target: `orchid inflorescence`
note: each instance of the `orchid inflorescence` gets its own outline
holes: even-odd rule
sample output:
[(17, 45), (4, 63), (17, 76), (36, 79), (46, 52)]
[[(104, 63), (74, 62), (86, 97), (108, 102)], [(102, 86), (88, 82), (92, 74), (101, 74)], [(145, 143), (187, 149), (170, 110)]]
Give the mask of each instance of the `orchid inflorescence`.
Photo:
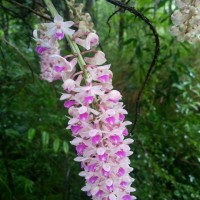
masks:
[(176, 36), (178, 40), (182, 42), (185, 41), (189, 41), (190, 43), (194, 43), (200, 40), (200, 0), (176, 0), (176, 5), (177, 5), (179, 9), (174, 12), (171, 17), (174, 26), (171, 27), (171, 31), (172, 35)]
[[(62, 17), (58, 15), (54, 17), (54, 22), (41, 24), (40, 29), (34, 31), (34, 37), (37, 43), (36, 51), (40, 55), (41, 73), (41, 78), (50, 82), (57, 80), (63, 80), (62, 88), (65, 90), (60, 99), (64, 101), (64, 107), (68, 109), (69, 116), (69, 120), (67, 128), (71, 130), (73, 138), (70, 144), (75, 145), (77, 153), (75, 160), (81, 163), (82, 172), (78, 175), (85, 177), (86, 183), (82, 190), (87, 192), (88, 196), (96, 200), (132, 200), (137, 198), (129, 193), (136, 191), (130, 186), (134, 180), (129, 174), (134, 169), (130, 167), (130, 161), (128, 157), (133, 153), (129, 146), (134, 141), (129, 138), (124, 138), (129, 135), (126, 126), (132, 123), (124, 120), (127, 113), (121, 100), (122, 96), (119, 91), (113, 90), (112, 81), (113, 74), (110, 70), (110, 65), (105, 63), (106, 61), (105, 54), (101, 51), (94, 49), (99, 43), (99, 37), (92, 28), (90, 14), (85, 14), (83, 20), (76, 23), (70, 21), (64, 22)], [(78, 56), (83, 56), (89, 52), (89, 56), (82, 57), (85, 64), (81, 66), (75, 51), (75, 49), (72, 55), (61, 56), (58, 42), (64, 38), (64, 36), (68, 36), (74, 42), (87, 51), (77, 52)], [(76, 71), (78, 60), (81, 70)], [(77, 27), (77, 32), (71, 28), (73, 25)]]

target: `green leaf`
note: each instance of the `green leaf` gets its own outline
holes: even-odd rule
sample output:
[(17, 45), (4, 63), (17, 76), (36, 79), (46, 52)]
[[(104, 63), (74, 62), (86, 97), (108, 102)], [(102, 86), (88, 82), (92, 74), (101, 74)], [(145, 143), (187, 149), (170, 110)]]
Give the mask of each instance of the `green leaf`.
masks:
[(125, 41), (124, 41), (123, 45), (127, 45), (131, 43), (133, 43), (135, 47), (137, 40), (136, 38), (131, 38), (129, 39)]
[(49, 143), (49, 134), (45, 131), (43, 131), (42, 134), (42, 142), (44, 146), (48, 145)]
[(60, 139), (58, 138), (56, 138), (53, 143), (53, 150), (56, 152), (58, 152), (60, 145)]
[(32, 141), (35, 136), (36, 130), (34, 128), (30, 128), (28, 131), (28, 140), (31, 141)]
[(66, 155), (67, 155), (69, 151), (69, 147), (67, 142), (65, 140), (63, 143), (63, 150)]

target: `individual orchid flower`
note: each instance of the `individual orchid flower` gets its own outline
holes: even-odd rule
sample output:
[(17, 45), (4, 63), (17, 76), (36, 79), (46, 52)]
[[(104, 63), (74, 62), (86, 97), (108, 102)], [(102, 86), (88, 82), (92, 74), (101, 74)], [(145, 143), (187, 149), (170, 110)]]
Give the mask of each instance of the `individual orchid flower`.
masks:
[(87, 57), (84, 58), (85, 62), (90, 65), (101, 65), (105, 63), (106, 61), (105, 54), (101, 51), (96, 51), (98, 52), (94, 55), (95, 56), (91, 58)]
[(113, 75), (111, 71), (109, 70), (110, 66), (111, 65), (98, 66), (100, 67), (96, 66), (90, 65), (92, 66), (88, 66), (87, 69), (90, 75), (89, 79), (87, 80), (92, 81), (97, 81), (103, 83), (111, 82)]
[(74, 99), (77, 103), (78, 102), (83, 105), (88, 105), (94, 102), (95, 98), (95, 96), (99, 95), (103, 95), (105, 93), (102, 90), (102, 86), (96, 85), (98, 86), (92, 86), (91, 84), (88, 86), (77, 87), (77, 88), (73, 90), (78, 93), (74, 94), (73, 101)]
[(97, 34), (93, 33), (89, 33), (86, 38), (87, 39), (75, 38), (75, 42), (86, 49), (86, 50), (90, 50), (92, 48), (90, 47), (96, 46), (99, 42), (99, 38)]
[(40, 38), (38, 35), (38, 31), (36, 30), (33, 31), (33, 37), (35, 38), (33, 38), (37, 43), (37, 47), (35, 49), (37, 53), (41, 55), (42, 54), (47, 50), (54, 48), (58, 47), (57, 46), (55, 40), (51, 38), (50, 39), (46, 37), (44, 37)]
[(53, 69), (57, 72), (61, 72), (63, 71), (67, 72), (71, 72), (77, 63), (77, 59), (75, 58), (70, 62), (69, 63), (66, 59), (59, 55), (51, 55), (50, 57), (52, 61), (53, 65)]
[(101, 96), (101, 102), (103, 102), (107, 104), (108, 102), (112, 102), (110, 103), (115, 104), (119, 102), (122, 98), (122, 96), (119, 91), (115, 90), (111, 90), (110, 92), (105, 95)]
[(69, 28), (75, 23), (71, 21), (64, 22), (62, 17), (60, 15), (56, 15), (54, 19), (54, 22), (49, 23), (45, 23), (43, 24), (47, 29), (47, 33), (46, 31), (47, 36), (51, 38), (52, 37), (54, 37), (59, 40), (63, 39), (65, 34), (67, 35), (71, 35), (76, 31)]

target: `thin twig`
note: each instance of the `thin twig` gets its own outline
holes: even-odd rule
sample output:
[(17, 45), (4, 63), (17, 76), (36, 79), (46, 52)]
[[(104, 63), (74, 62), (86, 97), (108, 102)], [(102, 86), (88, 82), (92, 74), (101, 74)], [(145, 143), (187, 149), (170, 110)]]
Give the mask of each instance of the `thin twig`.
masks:
[(31, 66), (21, 51), (16, 47), (4, 38), (0, 38), (1, 39), (7, 44), (15, 50), (18, 54), (18, 55), (22, 56), (21, 57), (25, 62), (29, 68), (31, 72), (33, 82), (34, 80), (34, 74), (33, 70)]
[(14, 18), (18, 17), (20, 21), (21, 19), (25, 25), (31, 30), (34, 29), (30, 26), (31, 25), (27, 23), (24, 17), (20, 15), (13, 10), (6, 7), (1, 4), (0, 3), (0, 8), (4, 9), (6, 14), (8, 11), (12, 17), (13, 15)]
[(107, 22), (106, 22), (109, 28), (108, 34), (110, 34), (111, 30), (111, 27), (110, 22), (111, 18), (121, 10), (121, 8), (119, 8), (119, 9), (112, 13), (107, 20)]
[(132, 127), (130, 133), (132, 134), (135, 129), (138, 120), (139, 112), (140, 100), (143, 92), (148, 80), (149, 80), (151, 73), (156, 63), (160, 50), (160, 45), (159, 36), (155, 27), (151, 24), (150, 20), (141, 13), (134, 8), (135, 7), (130, 7), (127, 5), (119, 1), (115, 0), (105, 0), (108, 1), (110, 3), (120, 7), (121, 8), (128, 11), (143, 20), (150, 28), (153, 33), (155, 40), (155, 44), (154, 55), (152, 61), (150, 65), (147, 73), (145, 77), (145, 79), (140, 89), (136, 100), (135, 111), (135, 119), (134, 119)]
[(31, 8), (19, 3), (16, 1), (8, 0), (9, 3), (16, 5), (19, 7), (24, 8), (37, 15), (41, 17), (42, 18), (43, 18), (47, 20), (52, 20), (50, 18), (44, 15), (43, 15), (40, 13), (36, 11)]
[(2, 58), (2, 64), (5, 78), (7, 78), (7, 72), (8, 74), (7, 68), (7, 64), (6, 60), (5, 55), (1, 46), (0, 47), (0, 51)]
[[(124, 9), (120, 8), (115, 11), (108, 17), (107, 22), (106, 22), (109, 28), (109, 35), (111, 31), (111, 28), (110, 21), (113, 16)], [(128, 4), (130, 1), (131, 0), (129, 0), (124, 4)]]

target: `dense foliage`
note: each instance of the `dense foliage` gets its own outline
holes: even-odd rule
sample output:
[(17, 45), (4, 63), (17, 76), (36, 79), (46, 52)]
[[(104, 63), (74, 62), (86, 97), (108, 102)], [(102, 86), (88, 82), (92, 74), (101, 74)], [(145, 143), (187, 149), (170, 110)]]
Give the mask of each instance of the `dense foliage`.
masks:
[[(61, 89), (59, 84), (50, 84), (39, 79), (39, 60), (34, 50), (34, 43), (32, 39), (32, 31), (36, 24), (48, 18), (47, 11), (41, 1), (19, 0), (21, 1), (1, 0), (0, 5), (0, 85), (0, 199), (5, 200), (59, 200), (83, 200), (89, 198), (80, 190), (84, 183), (82, 178), (78, 176), (80, 169), (79, 164), (74, 162), (75, 150), (68, 144), (71, 137), (70, 133), (65, 129), (67, 124), (66, 111), (59, 99)], [(132, 175), (136, 180), (134, 185), (137, 189), (136, 196), (142, 200), (148, 199), (161, 200), (195, 200), (200, 199), (200, 122), (200, 71), (199, 67), (200, 61), (198, 53), (200, 46), (177, 42), (170, 34), (169, 28), (171, 25), (170, 16), (175, 7), (174, 2), (164, 0), (154, 2), (147, 0), (129, 2), (149, 18), (158, 30), (161, 42), (161, 52), (156, 67), (142, 97), (139, 122), (137, 128), (132, 136), (135, 141), (132, 146), (134, 153), (131, 164), (135, 169)], [(154, 41), (152, 33), (144, 23), (133, 15), (123, 11), (115, 15), (110, 21), (110, 32), (106, 20), (116, 8), (102, 0), (93, 1), (87, 0), (86, 5), (86, 10), (92, 13), (96, 29), (100, 36), (102, 47), (106, 54), (114, 72), (114, 86), (123, 93), (126, 108), (129, 112), (129, 120), (134, 120), (134, 108), (136, 97), (144, 79), (153, 55)], [(68, 14), (64, 1), (53, 1), (62, 14), (67, 18)]]

